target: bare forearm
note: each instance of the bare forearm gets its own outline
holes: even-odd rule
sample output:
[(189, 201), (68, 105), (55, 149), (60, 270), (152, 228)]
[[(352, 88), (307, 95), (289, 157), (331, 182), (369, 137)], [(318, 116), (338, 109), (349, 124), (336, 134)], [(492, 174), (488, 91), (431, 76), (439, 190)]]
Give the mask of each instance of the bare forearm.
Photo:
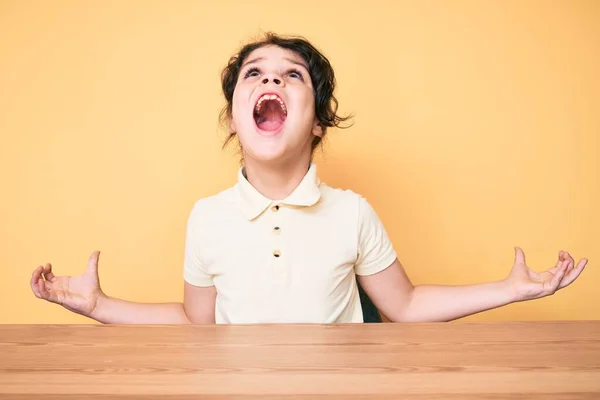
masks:
[(470, 285), (456, 286), (416, 285), (411, 294), (409, 302), (398, 317), (401, 322), (426, 322), (449, 321), (503, 306), (512, 303), (514, 299), (509, 286), (505, 281), (494, 282)]
[(182, 303), (138, 303), (110, 297), (106, 296), (102, 296), (98, 301), (96, 306), (90, 317), (102, 323), (109, 324), (189, 324), (191, 323), (186, 314)]

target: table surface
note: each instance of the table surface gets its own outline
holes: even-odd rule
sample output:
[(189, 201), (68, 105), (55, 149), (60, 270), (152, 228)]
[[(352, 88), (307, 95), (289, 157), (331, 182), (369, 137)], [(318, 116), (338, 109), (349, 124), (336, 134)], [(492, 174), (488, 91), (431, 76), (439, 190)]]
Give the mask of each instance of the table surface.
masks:
[(398, 399), (600, 399), (600, 321), (555, 322), (466, 323), (306, 325), (153, 326), (97, 325), (0, 325), (0, 399), (196, 399), (200, 398), (221, 399)]

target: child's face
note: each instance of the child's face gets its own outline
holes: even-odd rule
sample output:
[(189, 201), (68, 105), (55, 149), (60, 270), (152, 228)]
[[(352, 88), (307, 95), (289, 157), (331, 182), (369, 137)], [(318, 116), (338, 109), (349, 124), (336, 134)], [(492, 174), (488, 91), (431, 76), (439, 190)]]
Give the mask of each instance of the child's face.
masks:
[(301, 56), (291, 51), (274, 46), (265, 46), (250, 53), (242, 66), (233, 95), (231, 129), (236, 132), (241, 143), (245, 157), (267, 161), (282, 161), (306, 153), (310, 156), (313, 135), (321, 136), (322, 131), (315, 116), (315, 108), (313, 88), (307, 65)]

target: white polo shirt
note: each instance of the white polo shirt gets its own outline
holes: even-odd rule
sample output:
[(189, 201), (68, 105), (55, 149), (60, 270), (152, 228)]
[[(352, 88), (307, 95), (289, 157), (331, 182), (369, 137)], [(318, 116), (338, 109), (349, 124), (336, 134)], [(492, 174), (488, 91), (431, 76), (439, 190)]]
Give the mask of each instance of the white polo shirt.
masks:
[(194, 286), (216, 286), (216, 323), (340, 323), (363, 322), (362, 310), (355, 275), (367, 275), (376, 273), (390, 266), (396, 258), (396, 253), (380, 220), (366, 199), (352, 191), (332, 188), (318, 179), (316, 164), (311, 164), (308, 172), (293, 193), (284, 200), (274, 201), (263, 196), (248, 182), (240, 168), (236, 185), (219, 193), (196, 202), (188, 219), (185, 248), (184, 279)]

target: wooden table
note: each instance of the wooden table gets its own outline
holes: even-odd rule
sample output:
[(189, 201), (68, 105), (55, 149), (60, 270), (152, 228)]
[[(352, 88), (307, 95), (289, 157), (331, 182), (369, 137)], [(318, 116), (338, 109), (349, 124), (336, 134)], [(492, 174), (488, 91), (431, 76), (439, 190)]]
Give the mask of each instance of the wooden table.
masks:
[(0, 399), (196, 399), (200, 398), (223, 399), (411, 399), (600, 399), (600, 321), (590, 322), (470, 323), (319, 325), (212, 326), (0, 325)]

